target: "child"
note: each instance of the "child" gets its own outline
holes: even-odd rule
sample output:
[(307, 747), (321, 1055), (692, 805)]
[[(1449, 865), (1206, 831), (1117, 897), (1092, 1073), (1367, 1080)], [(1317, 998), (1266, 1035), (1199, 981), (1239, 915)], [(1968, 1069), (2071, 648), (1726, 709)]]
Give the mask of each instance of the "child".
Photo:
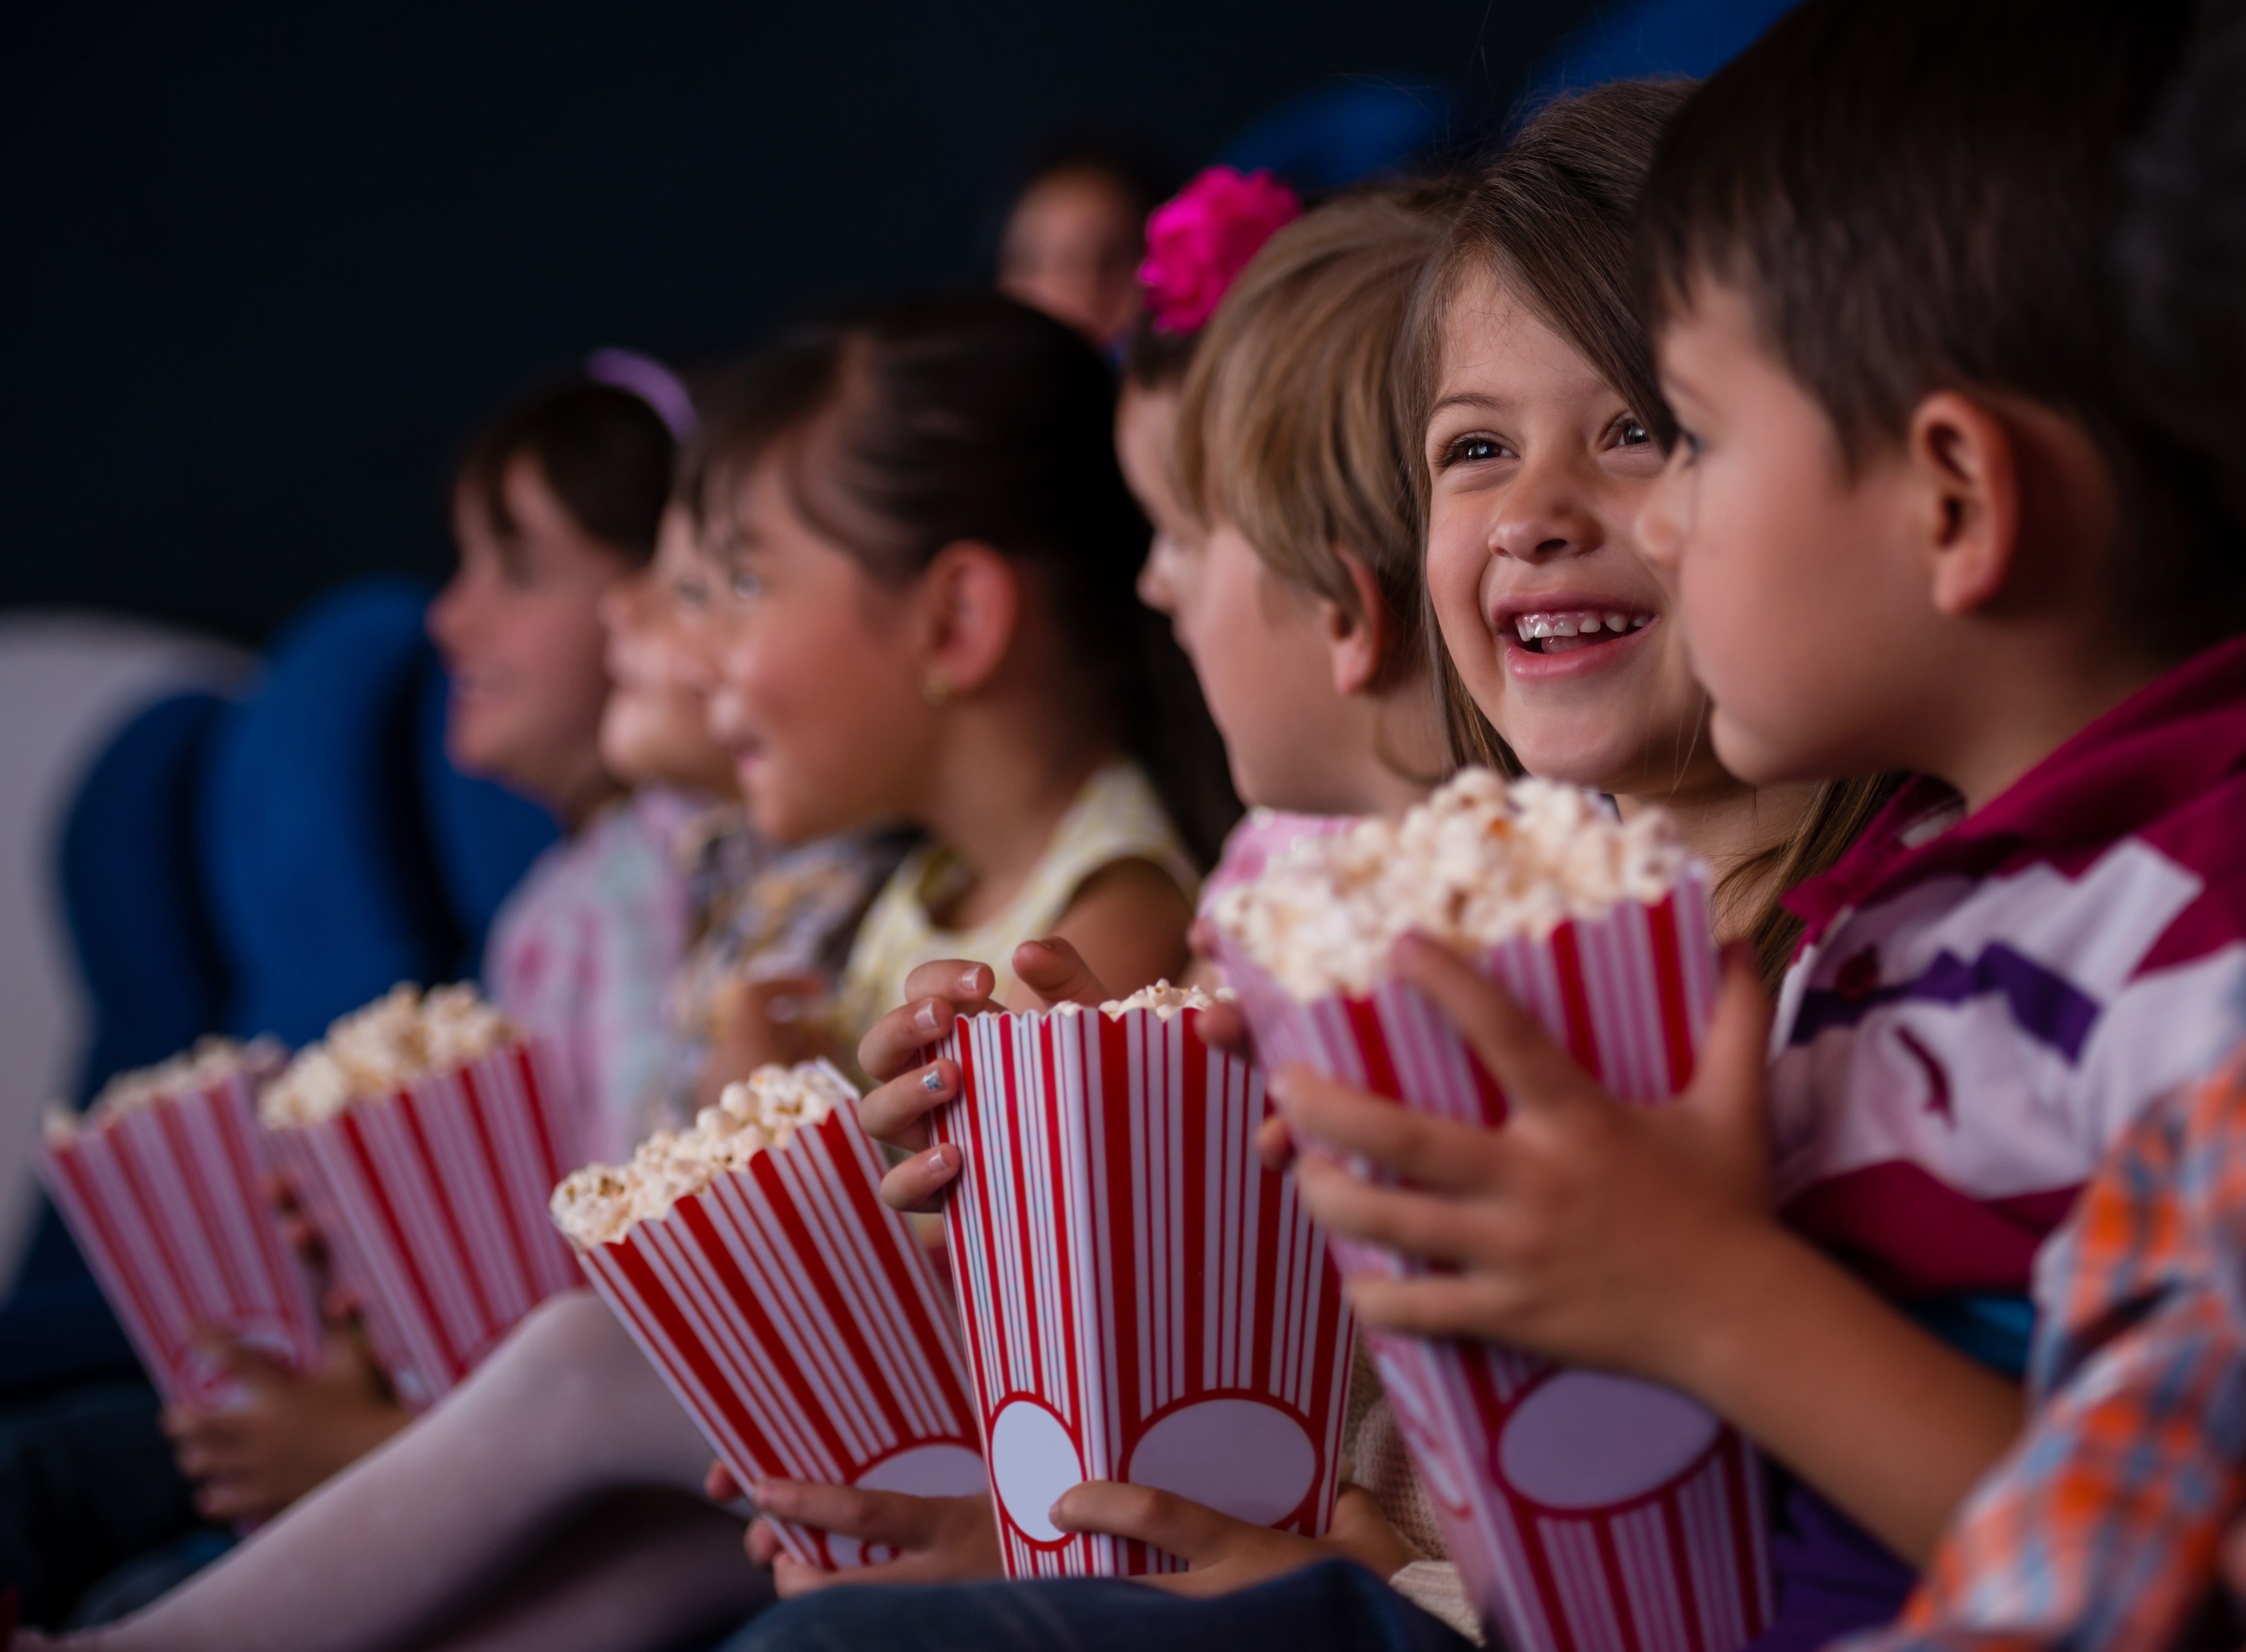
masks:
[(1126, 336), (1139, 309), (1133, 275), (1143, 250), (1142, 224), (1161, 192), (1150, 166), (1140, 157), (1111, 146), (1060, 144), (1034, 161), (1009, 207), (1000, 237), (997, 289), (1072, 325), (1103, 350), (1113, 348)]
[(1809, 1645), (1887, 1616), (1967, 1489), (2012, 1439), (2029, 1262), (2110, 1139), (2151, 1098), (2209, 1064), (2246, 968), (2246, 894), (2209, 815), (2236, 806), (2238, 745), (2222, 733), (2246, 693), (2235, 647), (2206, 648), (2236, 622), (2240, 581), (2161, 440), (2119, 411), (2100, 283), (2119, 154), (2180, 44), (2186, 7), (1808, 0), (1697, 95), (1666, 135), (1645, 207), (1663, 384), (1680, 432), (1671, 466), (1640, 527), (1671, 578), (1692, 664), (1712, 697), (1715, 754), (1736, 774), (1775, 786), (1892, 769), (1923, 772), (1834, 869), (1794, 893), (1811, 931), (1787, 984), (1775, 1045), (1750, 970), (1735, 960), (1695, 1082), (1677, 1106), (1633, 1111), (1603, 1095), (1496, 991), (1446, 954), (1408, 946), (1399, 962), (1467, 1030), (1517, 1108), (1504, 1132), (1467, 1132), (1293, 1073), (1276, 1082), (1291, 1125), (1432, 1190), (1378, 1189), (1322, 1160), (1303, 1166), (1302, 1193), (1330, 1227), (1456, 1264), (1440, 1278), (1361, 1284), (1354, 1296), (1370, 1322), (1422, 1334), (1481, 1336), (1682, 1387), (1732, 1420), (1802, 1482), (1788, 1497), (1773, 1645)]
[(487, 981), (499, 1007), (547, 1042), (592, 1127), (588, 1138), (597, 1157), (629, 1152), (643, 1099), (659, 1081), (664, 1025), (661, 992), (681, 957), (686, 919), (684, 888), (670, 857), (672, 840), (691, 807), (658, 789), (628, 799), (602, 761), (599, 736), (609, 689), (600, 603), (650, 561), (676, 460), (676, 440), (657, 410), (635, 393), (580, 376), (535, 392), (503, 413), (472, 441), (453, 489), (453, 518), (460, 568), (431, 608), (428, 623), (450, 676), (446, 749), (458, 767), (499, 779), (552, 807), (570, 834), (534, 866), (495, 920), (487, 950)]
[[(275, 1521), (227, 1562), (97, 1642), (122, 1648), (383, 1647), (415, 1635), (494, 1647), (650, 1649), (750, 1609), (764, 1594), (763, 1581), (740, 1565), (741, 1524), (694, 1495), (707, 1446), (609, 1309), (589, 1292), (571, 1292), (536, 1309), (467, 1380), (390, 1445)], [(601, 749), (610, 772), (635, 783), (732, 791), (732, 758), (708, 734), (706, 694), (714, 673), (714, 597), (722, 572), (701, 555), (689, 509), (667, 512), (654, 567), (612, 588), (602, 604), (613, 690), (600, 720)], [(798, 973), (829, 944), (822, 922), (852, 923), (886, 865), (847, 841), (778, 855), (723, 819), (704, 835), (696, 882), (737, 878), (698, 909), (701, 935), (680, 979), (689, 1010), (728, 974), (772, 961)], [(679, 1122), (698, 1076), (680, 1055), (677, 1093), (657, 1097), (657, 1122)], [(550, 1553), (542, 1567), (524, 1568), (541, 1547)]]
[(1009, 300), (975, 296), (904, 303), (797, 333), (753, 362), (712, 442), (699, 493), (711, 548), (728, 568), (725, 646), (712, 727), (732, 747), (752, 824), (775, 843), (902, 824), (925, 834), (875, 901), (850, 954), (834, 1012), (847, 1050), (928, 959), (990, 952), (1024, 932), (1066, 934), (1109, 979), (1141, 985), (1182, 969), (1194, 868), (1135, 756), (1159, 740), (1128, 604), (1143, 530), (1109, 445), (1113, 383), (1094, 352), (1054, 322)]
[[(2240, 1589), (2238, 1516), (2246, 1485), (2246, 1301), (2239, 1222), (2246, 1204), (2246, 1070), (2236, 1052), (2214, 1078), (2152, 1106), (2107, 1156), (2069, 1221), (2038, 1261), (2044, 1307), (2031, 1373), (2036, 1410), (2020, 1442), (1964, 1506), (1888, 1646), (2093, 1646), (2123, 1652), (2237, 1642), (2236, 1594), (2227, 1614), (2212, 1589), (2221, 1540), (2232, 1592)], [(2246, 145), (2237, 93), (2246, 65), (2246, 19), (2234, 12), (2196, 44), (2136, 164), (2122, 242), (2124, 347), (2129, 377), (2153, 418), (2203, 464), (2233, 526), (2246, 520), (2246, 491), (2229, 431), (2246, 403), (2238, 169)], [(2236, 1030), (2246, 1004), (2231, 1003), (2228, 1018)], [(2236, 791), (2213, 800), (2235, 812)]]
[[(1351, 815), (1399, 810), (1421, 795), (1443, 763), (1419, 620), (1415, 523), (1391, 406), (1397, 389), (1394, 343), (1420, 265), (1442, 229), (1437, 198), (1388, 192), (1337, 202), (1278, 232), (1248, 267), (1192, 349), (1192, 370), (1174, 391), (1131, 390), (1117, 428), (1119, 457), (1158, 531), (1140, 589), (1171, 616), (1207, 690), (1237, 783), (1251, 803), (1286, 810)], [(832, 1581), (930, 1581), (987, 1574), (997, 1565), (987, 1500), (879, 1497), (829, 1486), (769, 1484), (757, 1489), (763, 1506), (909, 1550), (895, 1565), (831, 1578), (777, 1554), (767, 1527), (751, 1540), (785, 1595), (815, 1590)], [(1339, 1523), (1350, 1552), (1435, 1611), (1464, 1604), (1385, 1410), (1368, 1418), (1378, 1390), (1365, 1393), (1350, 1435), (1365, 1491), (1347, 1492)], [(816, 1618), (775, 1625), (777, 1643), (814, 1632), (866, 1644), (891, 1638), (896, 1627), (865, 1615), (926, 1615), (966, 1641), (987, 1632), (981, 1614), (1007, 1610), (1004, 1592), (946, 1596), (940, 1603), (841, 1594)], [(1208, 1517), (1210, 1535), (1234, 1554), (1232, 1586), (1337, 1553), (1335, 1545), (1283, 1537), (1181, 1504), (1160, 1519)], [(1096, 1003), (1106, 992), (1064, 942), (1022, 948), (1025, 968), (1060, 963), (1080, 971), (1073, 995)], [(977, 984), (987, 995), (992, 973), (977, 966)], [(1147, 1628), (1124, 1615), (1114, 1633)], [(1125, 1610), (1152, 1598), (1126, 1589)]]

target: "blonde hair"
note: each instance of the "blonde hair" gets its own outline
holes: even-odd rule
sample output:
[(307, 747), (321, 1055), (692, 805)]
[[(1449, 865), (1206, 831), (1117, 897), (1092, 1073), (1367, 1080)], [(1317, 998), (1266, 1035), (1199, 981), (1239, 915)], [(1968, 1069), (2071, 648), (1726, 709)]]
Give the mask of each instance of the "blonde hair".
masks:
[(1371, 573), (1394, 637), (1383, 663), (1383, 677), (1405, 676), (1425, 663), (1419, 524), (1410, 478), (1418, 434), (1404, 426), (1399, 339), (1422, 266), (1441, 241), (1453, 192), (1439, 185), (1371, 191), (1329, 202), (1276, 234), (1237, 279), (1198, 342), (1182, 389), (1174, 452), (1181, 500), (1204, 527), (1221, 522), (1237, 529), (1274, 574), (1360, 619), (1368, 618), (1340, 551), (1352, 554)]

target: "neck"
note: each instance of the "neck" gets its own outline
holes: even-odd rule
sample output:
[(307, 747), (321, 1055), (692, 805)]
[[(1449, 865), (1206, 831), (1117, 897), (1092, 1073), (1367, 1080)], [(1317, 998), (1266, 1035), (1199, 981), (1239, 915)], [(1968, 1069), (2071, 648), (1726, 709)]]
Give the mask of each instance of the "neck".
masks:
[[(1813, 784), (1753, 787), (1718, 770), (1698, 783), (1655, 795), (1617, 795), (1616, 802), (1626, 819), (1646, 807), (1660, 806), (1674, 818), (1679, 837), (1689, 852), (1708, 867), (1712, 887), (1721, 887), (1729, 874), (1756, 856), (1786, 842), (1802, 826), (1819, 789)], [(1739, 939), (1775, 890), (1766, 887), (1769, 877), (1764, 875), (1722, 902), (1715, 915), (1720, 941)]]
[(913, 812), (918, 823), (964, 867), (973, 880), (951, 908), (937, 916), (949, 928), (969, 928), (997, 914), (1018, 894), (1045, 855), (1057, 828), (1089, 777), (1113, 754), (1106, 742), (1085, 738), (1084, 722), (1072, 704), (1023, 700), (961, 704), (950, 710), (937, 737), (939, 746), (926, 797)]
[(575, 835), (599, 810), (613, 800), (627, 794), (628, 791), (596, 760), (534, 791), (561, 819), (565, 835)]
[(1969, 812), (1978, 811), (2014, 785), (2074, 735), (2162, 675), (2168, 663), (2109, 649), (2079, 650), (2067, 663), (2034, 662), (2023, 670), (1991, 674), (1985, 702), (1992, 712), (1963, 732), (1948, 755), (1924, 766), (1951, 785), (1963, 797)]

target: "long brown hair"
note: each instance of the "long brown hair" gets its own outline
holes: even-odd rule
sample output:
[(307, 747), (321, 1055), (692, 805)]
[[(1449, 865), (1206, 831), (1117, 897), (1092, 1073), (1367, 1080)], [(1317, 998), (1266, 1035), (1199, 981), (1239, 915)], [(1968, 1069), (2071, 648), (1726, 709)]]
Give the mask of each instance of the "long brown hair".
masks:
[[(1622, 81), (1553, 100), (1530, 119), (1474, 181), (1423, 276), (1406, 328), (1407, 405), (1413, 428), (1422, 432), (1436, 392), (1446, 316), (1458, 290), (1476, 273), (1492, 275), (1613, 385), (1664, 452), (1675, 440), (1675, 421), (1658, 390), (1651, 347), (1637, 308), (1633, 221), (1637, 203), (1665, 125), (1694, 91), (1691, 80)], [(1716, 892), (1719, 912), (1752, 900), (1752, 919), (1743, 927), (1766, 982), (1777, 982), (1802, 931), (1780, 899), (1793, 884), (1833, 865), (1895, 790), (1898, 777), (1877, 776), (1824, 783), (1795, 831), (1726, 872)], [(1436, 683), (1453, 758), (1519, 775), (1522, 767), (1464, 685), (1428, 615)], [(1414, 440), (1412, 479), (1423, 528), (1431, 483), (1423, 443)]]

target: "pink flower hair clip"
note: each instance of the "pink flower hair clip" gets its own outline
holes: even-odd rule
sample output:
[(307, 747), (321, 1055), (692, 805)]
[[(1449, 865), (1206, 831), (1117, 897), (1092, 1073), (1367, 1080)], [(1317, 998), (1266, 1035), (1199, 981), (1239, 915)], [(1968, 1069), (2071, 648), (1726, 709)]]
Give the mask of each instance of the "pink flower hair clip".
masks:
[(1150, 320), (1157, 331), (1175, 337), (1194, 332), (1208, 323), (1228, 287), (1272, 235), (1302, 214), (1300, 199), (1266, 168), (1246, 175), (1229, 167), (1214, 167), (1197, 174), (1177, 196), (1154, 210), (1147, 223), (1147, 255), (1138, 273)]

